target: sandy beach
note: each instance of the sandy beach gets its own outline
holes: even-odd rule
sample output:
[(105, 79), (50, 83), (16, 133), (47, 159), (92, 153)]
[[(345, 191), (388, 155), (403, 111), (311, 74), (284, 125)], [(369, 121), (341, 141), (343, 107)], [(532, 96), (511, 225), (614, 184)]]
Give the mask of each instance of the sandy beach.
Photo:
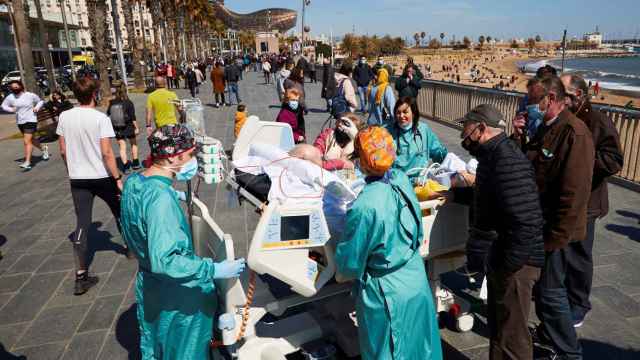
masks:
[[(525, 53), (515, 52), (510, 49), (501, 48), (481, 51), (447, 50), (441, 50), (434, 52), (430, 50), (412, 50), (406, 55), (385, 58), (387, 62), (393, 66), (397, 76), (406, 62), (407, 56), (412, 56), (415, 63), (420, 66), (426, 79), (442, 81), (451, 81), (455, 83), (491, 88), (499, 88), (510, 91), (526, 92), (526, 84), (531, 75), (522, 73), (518, 64), (531, 61), (550, 60), (554, 57), (530, 56)], [(640, 108), (640, 94), (631, 92), (602, 89), (597, 98), (592, 96), (592, 102), (623, 106), (632, 101), (633, 107)], [(475, 80), (471, 73), (475, 72)]]

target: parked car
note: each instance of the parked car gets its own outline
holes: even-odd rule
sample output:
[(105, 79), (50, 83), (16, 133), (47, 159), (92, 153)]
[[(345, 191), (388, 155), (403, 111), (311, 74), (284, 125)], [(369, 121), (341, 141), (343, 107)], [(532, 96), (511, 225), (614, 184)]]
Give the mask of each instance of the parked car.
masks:
[(19, 80), (21, 79), (21, 75), (19, 71), (11, 71), (5, 75), (0, 83), (1, 86), (7, 85), (10, 82), (15, 80)]

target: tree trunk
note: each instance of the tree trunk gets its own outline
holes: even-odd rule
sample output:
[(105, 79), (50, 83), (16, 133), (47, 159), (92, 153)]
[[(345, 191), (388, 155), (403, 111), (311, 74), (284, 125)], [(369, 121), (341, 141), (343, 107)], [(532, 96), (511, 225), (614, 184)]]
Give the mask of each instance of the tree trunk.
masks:
[(134, 86), (137, 89), (144, 89), (144, 80), (140, 65), (141, 57), (141, 50), (138, 39), (135, 33), (133, 22), (133, 13), (132, 9), (134, 5), (134, 0), (126, 0), (122, 7), (123, 7), (124, 24), (127, 31), (128, 37), (127, 41), (132, 55)]
[(40, 0), (34, 0), (34, 6), (36, 7), (36, 11), (38, 19), (39, 36), (41, 51), (48, 76), (50, 91), (56, 87), (57, 87), (57, 83), (54, 72), (54, 68), (50, 52), (48, 47), (49, 41), (48, 37), (48, 33), (45, 28), (44, 21), (42, 14), (40, 3)]
[(98, 106), (106, 105), (111, 96), (111, 88), (109, 80), (108, 68), (111, 62), (111, 50), (106, 40), (107, 28), (107, 5), (105, 0), (86, 0), (87, 12), (93, 16), (89, 16), (89, 27), (91, 35), (95, 57), (95, 66), (101, 80), (101, 87), (102, 95), (100, 104)]
[[(145, 63), (145, 72), (146, 72), (147, 52), (147, 42), (145, 32), (144, 17), (144, 13), (142, 9), (143, 1), (139, 0), (137, 0), (138, 9), (141, 32), (142, 52), (142, 58)], [(144, 73), (143, 76), (145, 75)]]
[(37, 93), (37, 88), (34, 73), (34, 66), (31, 42), (31, 35), (29, 25), (29, 19), (28, 15), (25, 11), (23, 0), (12, 0), (14, 27), (19, 44), (19, 48), (15, 51), (20, 51), (24, 72), (21, 76), (21, 78), (26, 90)]

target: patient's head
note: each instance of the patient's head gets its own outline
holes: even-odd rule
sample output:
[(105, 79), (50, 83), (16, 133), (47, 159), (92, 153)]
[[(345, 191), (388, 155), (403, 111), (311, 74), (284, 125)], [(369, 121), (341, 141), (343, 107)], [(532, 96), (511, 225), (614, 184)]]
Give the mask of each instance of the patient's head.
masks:
[(322, 154), (320, 150), (309, 144), (299, 144), (289, 151), (289, 155), (298, 158), (309, 161), (321, 167), (322, 167)]

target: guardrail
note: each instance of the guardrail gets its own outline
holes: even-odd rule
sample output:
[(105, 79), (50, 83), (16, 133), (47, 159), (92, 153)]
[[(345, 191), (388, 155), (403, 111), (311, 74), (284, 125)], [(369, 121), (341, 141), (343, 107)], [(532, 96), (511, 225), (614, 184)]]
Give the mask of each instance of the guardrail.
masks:
[[(457, 121), (475, 106), (486, 103), (496, 106), (505, 116), (507, 120), (515, 115), (519, 104), (524, 95), (523, 93), (497, 90), (430, 80), (423, 80), (417, 100), (420, 113), (424, 117), (446, 123), (452, 126), (457, 126)], [(624, 156), (624, 166), (617, 176), (636, 183), (640, 183), (640, 111), (611, 105), (599, 105), (593, 104), (594, 109), (599, 110), (613, 122), (620, 136), (621, 145)], [(507, 132), (511, 133), (511, 122), (508, 121)]]

